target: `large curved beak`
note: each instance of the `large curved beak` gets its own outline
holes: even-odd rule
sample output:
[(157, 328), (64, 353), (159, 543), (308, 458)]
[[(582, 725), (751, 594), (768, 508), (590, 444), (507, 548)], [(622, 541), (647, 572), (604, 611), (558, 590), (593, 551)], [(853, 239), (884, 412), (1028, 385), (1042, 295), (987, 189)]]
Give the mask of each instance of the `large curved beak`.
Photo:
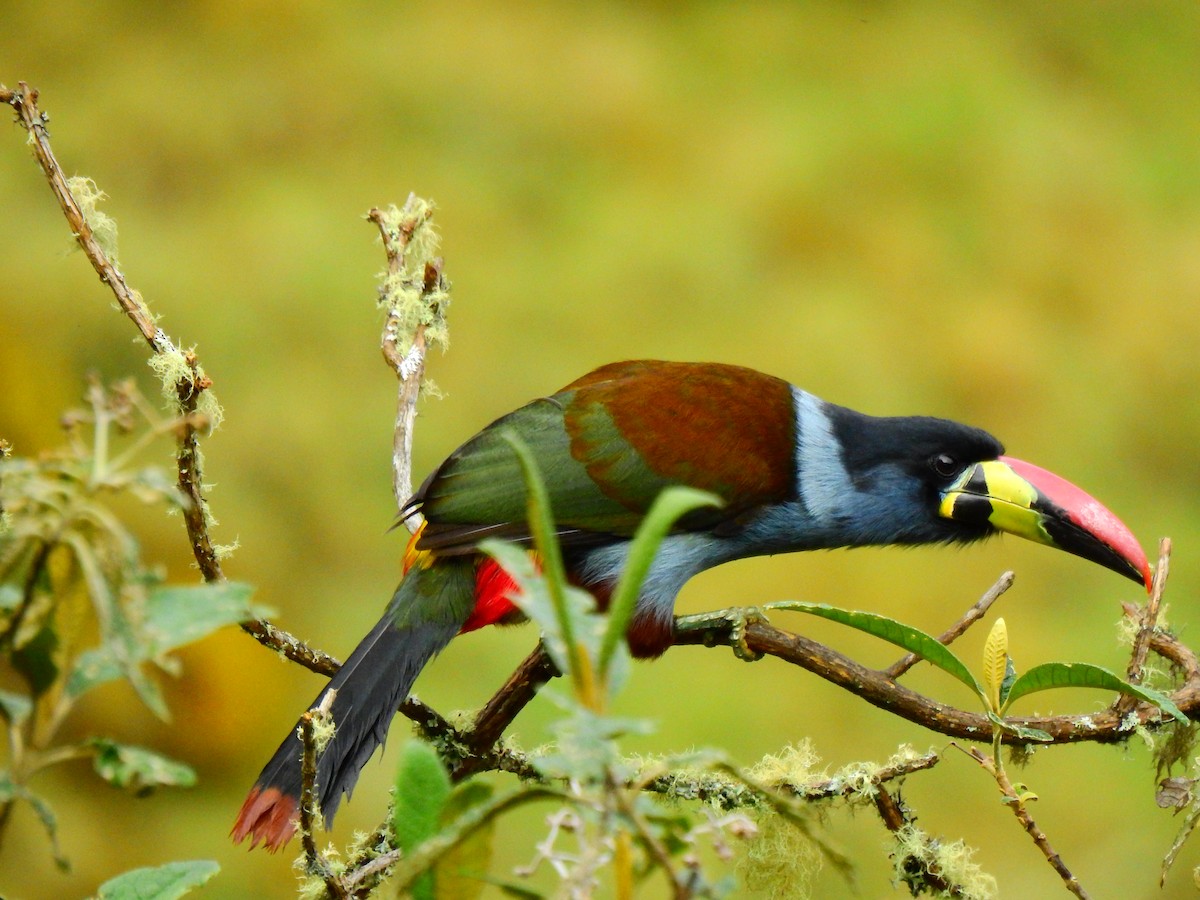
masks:
[(1146, 555), (1133, 534), (1119, 519), (1098, 501), (1071, 483), (1035, 465), (1006, 456), (994, 460), (981, 462), (970, 467), (943, 493), (938, 513), (945, 518), (979, 525), (986, 523), (997, 529), (1068, 552), (1106, 567), (1142, 584), (1150, 591), (1152, 576)]

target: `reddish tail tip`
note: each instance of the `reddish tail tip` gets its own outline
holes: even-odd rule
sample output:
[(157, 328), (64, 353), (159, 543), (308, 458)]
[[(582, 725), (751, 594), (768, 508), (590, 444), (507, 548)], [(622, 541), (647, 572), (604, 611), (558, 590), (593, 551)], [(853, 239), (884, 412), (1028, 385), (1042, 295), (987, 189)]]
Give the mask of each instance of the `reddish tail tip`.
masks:
[(296, 830), (296, 820), (298, 809), (298, 800), (274, 787), (263, 788), (256, 785), (245, 800), (230, 834), (236, 844), (250, 837), (250, 850), (261, 844), (273, 854), (288, 842)]

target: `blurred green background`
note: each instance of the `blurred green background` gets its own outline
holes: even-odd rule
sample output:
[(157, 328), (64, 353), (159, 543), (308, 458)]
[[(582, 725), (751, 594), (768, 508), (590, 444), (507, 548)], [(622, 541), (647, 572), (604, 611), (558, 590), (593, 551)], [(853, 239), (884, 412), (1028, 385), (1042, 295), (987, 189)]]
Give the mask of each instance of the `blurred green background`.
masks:
[[(979, 3), (415, 4), (63, 2), (6, 4), (0, 38), (0, 81), (37, 86), (64, 169), (95, 178), (121, 228), (121, 266), (178, 341), (197, 346), (228, 419), (206, 447), (217, 540), (241, 544), (226, 573), (254, 584), (282, 626), (343, 657), (376, 618), (397, 577), (403, 537), (391, 532), (390, 446), (395, 384), (380, 358), (374, 279), (384, 259), (364, 211), (415, 192), (436, 200), (453, 294), (451, 351), (428, 366), (446, 398), (423, 403), (415, 456), (421, 474), (487, 421), (607, 360), (643, 356), (750, 364), (868, 413), (933, 413), (988, 427), (1012, 452), (1079, 482), (1118, 512), (1152, 551), (1160, 535), (1175, 538), (1170, 620), (1195, 637), (1200, 421), (1194, 406), (1200, 356), (1200, 11), (1194, 3)], [(122, 686), (96, 697), (68, 727), (157, 747), (198, 767), (200, 787), (136, 800), (100, 784), (84, 763), (36, 783), (55, 806), (74, 874), (58, 876), (31, 813), (21, 810), (0, 857), (0, 890), (9, 898), (82, 896), (127, 867), (211, 857), (224, 867), (207, 897), (289, 896), (291, 859), (232, 847), (225, 836), (246, 788), (321, 682), (232, 629), (185, 652), (185, 675), (169, 685), (174, 724), (156, 723)], [(1113, 622), (1138, 589), (1096, 566), (1012, 539), (978, 548), (812, 554), (735, 564), (696, 579), (680, 599), (683, 612), (793, 597), (872, 609), (938, 632), (1010, 566), (1018, 584), (1001, 603), (1019, 665), (1075, 659), (1124, 668)], [(79, 253), (15, 125), (0, 143), (0, 433), (25, 454), (57, 443), (59, 411), (76, 404), (89, 369), (112, 379), (135, 373), (152, 393), (145, 348)], [(808, 735), (831, 764), (886, 757), (899, 742), (942, 747), (947, 742), (772, 660), (746, 667), (728, 652), (683, 648), (636, 670), (620, 712), (659, 718), (658, 733), (629, 747), (650, 752), (722, 745), (744, 763)], [(1033, 812), (1069, 865), (1099, 897), (1189, 896), (1200, 844), (1186, 849), (1163, 893), (1157, 867), (1180, 821), (1153, 805), (1154, 773), (1142, 746), (1045, 751), (1022, 776), (1041, 797)], [(1056, 877), (999, 802), (995, 786), (960, 753), (904, 789), (926, 830), (970, 842), (1007, 897), (1060, 893)], [(458, 640), (418, 682), (418, 695), (445, 710), (477, 707), (535, 642), (530, 629), (507, 629)], [(834, 814), (829, 831), (860, 863), (860, 897), (889, 897), (884, 831), (873, 814)], [(386, 763), (372, 762), (332, 836), (341, 843), (382, 816), (400, 724)], [(180, 521), (153, 514), (141, 526), (146, 553), (182, 580), (195, 578)], [(543, 809), (506, 834), (497, 873), (531, 859)], [(836, 630), (783, 619), (879, 665), (896, 654)], [(543, 700), (515, 723), (522, 744), (538, 744), (553, 705)], [(1099, 709), (1107, 696), (1047, 694), (1041, 712)], [(965, 705), (971, 698), (947, 679), (918, 672), (911, 684)], [(849, 888), (826, 872), (816, 896), (841, 897)], [(974, 660), (983, 632), (965, 637), (962, 652)], [(170, 466), (165, 444), (150, 456)]]

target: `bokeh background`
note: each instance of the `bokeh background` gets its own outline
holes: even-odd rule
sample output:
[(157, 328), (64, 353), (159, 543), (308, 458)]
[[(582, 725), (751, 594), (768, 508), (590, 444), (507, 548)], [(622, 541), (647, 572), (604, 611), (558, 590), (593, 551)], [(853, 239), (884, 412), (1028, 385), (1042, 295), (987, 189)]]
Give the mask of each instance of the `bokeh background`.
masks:
[[(97, 179), (121, 228), (121, 265), (176, 339), (196, 346), (228, 418), (206, 447), (217, 540), (241, 543), (226, 572), (254, 584), (282, 626), (343, 657), (376, 618), (397, 577), (403, 538), (391, 532), (389, 465), (395, 380), (381, 362), (374, 279), (384, 259), (364, 211), (415, 192), (436, 200), (453, 294), (451, 350), (428, 367), (446, 397), (421, 406), (415, 468), (422, 473), (487, 421), (605, 361), (640, 356), (750, 364), (865, 412), (940, 414), (988, 427), (1016, 454), (1059, 472), (1101, 497), (1153, 548), (1160, 535), (1176, 539), (1170, 619), (1195, 636), (1200, 422), (1194, 407), (1200, 357), (1200, 10), (1192, 3), (540, 3), (74, 2), (6, 4), (0, 39), (0, 81), (38, 86), (64, 168)], [(11, 898), (83, 896), (123, 869), (178, 859), (215, 858), (224, 868), (207, 897), (286, 896), (294, 890), (289, 858), (231, 847), (225, 835), (247, 786), (321, 682), (232, 629), (185, 651), (185, 674), (168, 685), (175, 722), (158, 724), (122, 686), (98, 695), (68, 726), (159, 748), (198, 767), (200, 787), (136, 800), (99, 784), (86, 765), (59, 768), (35, 785), (53, 802), (73, 874), (57, 875), (34, 817), (22, 809), (0, 853), (0, 892)], [(793, 597), (877, 610), (938, 632), (1010, 566), (1018, 584), (1001, 603), (1019, 664), (1075, 659), (1124, 668), (1114, 622), (1137, 588), (1090, 564), (1012, 539), (975, 549), (835, 552), (739, 563), (697, 578), (680, 599), (684, 612)], [(59, 412), (77, 403), (88, 370), (111, 380), (134, 373), (152, 394), (145, 349), (79, 253), (15, 125), (0, 141), (0, 433), (25, 454), (57, 443)], [(943, 747), (947, 742), (774, 661), (744, 666), (728, 652), (684, 648), (636, 671), (619, 709), (658, 720), (658, 732), (629, 746), (647, 752), (719, 745), (745, 763), (807, 736), (831, 765), (887, 757), (898, 743)], [(1099, 897), (1189, 896), (1200, 844), (1186, 849), (1164, 892), (1157, 887), (1159, 861), (1180, 821), (1155, 807), (1153, 767), (1137, 742), (1123, 748), (1075, 747), (1038, 754), (1024, 778), (1041, 796), (1034, 813), (1071, 868)], [(999, 801), (993, 783), (958, 753), (904, 789), (925, 829), (972, 844), (1006, 896), (1049, 896), (1062, 888)], [(530, 629), (508, 629), (457, 641), (418, 682), (419, 696), (444, 709), (477, 707), (535, 642)], [(829, 835), (859, 860), (859, 897), (890, 897), (884, 831), (873, 814), (832, 815)], [(397, 736), (384, 763), (373, 762), (332, 835), (339, 843), (383, 814)], [(153, 514), (139, 521), (146, 554), (180, 580), (195, 579), (180, 521)], [(496, 872), (530, 859), (544, 809), (506, 830)], [(896, 654), (849, 634), (783, 619), (879, 665)], [(1038, 699), (1042, 712), (1099, 709), (1106, 696), (1067, 692)], [(552, 705), (542, 700), (515, 724), (523, 745), (541, 742)], [(971, 700), (956, 684), (923, 672), (912, 683), (958, 704)], [(845, 896), (850, 888), (828, 872), (817, 881), (816, 896)], [(983, 631), (962, 641), (973, 659)], [(170, 466), (169, 445), (148, 457)]]

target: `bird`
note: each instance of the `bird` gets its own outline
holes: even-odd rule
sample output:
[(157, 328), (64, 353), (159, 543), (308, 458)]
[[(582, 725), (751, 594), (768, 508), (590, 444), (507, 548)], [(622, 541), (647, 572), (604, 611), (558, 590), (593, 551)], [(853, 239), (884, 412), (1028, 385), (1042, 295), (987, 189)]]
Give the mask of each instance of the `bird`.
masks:
[[(661, 544), (638, 596), (626, 638), (633, 657), (654, 658), (672, 644), (674, 599), (686, 581), (699, 572), (736, 559), (797, 551), (875, 545), (962, 544), (1004, 532), (1065, 551), (1151, 587), (1151, 569), (1139, 542), (1121, 520), (1083, 490), (1040, 467), (1005, 455), (1003, 445), (985, 430), (930, 416), (873, 416), (825, 401), (781, 379), (742, 366), (635, 359), (607, 364), (493, 422), (448, 456), (400, 509), (401, 520), (419, 512), (425, 519), (405, 551), (405, 572), (382, 617), (310, 706), (313, 710), (335, 689), (330, 712), (337, 730), (318, 761), (316, 784), (326, 827), (387, 732), (391, 719), (421, 670), (456, 636), (488, 625), (519, 621), (513, 580), (477, 547), (487, 537), (530, 543), (526, 487), (512, 436), (525, 443), (544, 478), (568, 577), (605, 606), (621, 574), (633, 535), (662, 489), (679, 484), (715, 494), (723, 503), (686, 514)], [(278, 851), (294, 834), (301, 793), (301, 742), (294, 728), (258, 776), (231, 830), (233, 840)]]

